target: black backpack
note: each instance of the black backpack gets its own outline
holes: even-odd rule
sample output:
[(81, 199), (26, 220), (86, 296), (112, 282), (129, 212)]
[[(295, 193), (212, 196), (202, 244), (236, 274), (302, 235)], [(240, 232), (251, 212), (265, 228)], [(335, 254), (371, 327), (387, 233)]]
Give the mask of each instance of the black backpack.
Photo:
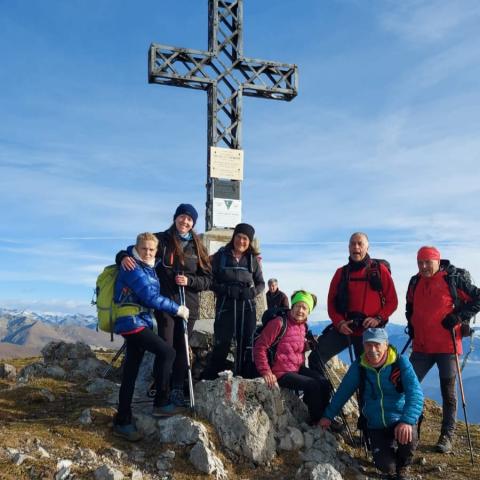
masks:
[(253, 336), (252, 347), (248, 347), (245, 352), (244, 365), (245, 363), (245, 371), (247, 372), (248, 378), (256, 378), (260, 376), (255, 365), (253, 355), (253, 347), (260, 336), (261, 333), (267, 324), (273, 319), (279, 317), (282, 319), (282, 327), (277, 337), (270, 347), (267, 350), (267, 357), (269, 365), (272, 366), (274, 361), (278, 344), (285, 334), (287, 329), (287, 318), (289, 309), (282, 307), (273, 307), (264, 311), (261, 320), (261, 324), (257, 326)]
[[(457, 307), (461, 301), (458, 299), (457, 285), (462, 281), (468, 284), (472, 283), (471, 273), (465, 269), (456, 267), (447, 260), (440, 260), (440, 269), (446, 271), (447, 275), (445, 277), (446, 282), (447, 282), (454, 306)], [(419, 273), (411, 277), (407, 290), (407, 292), (413, 297), (420, 275)]]
[(282, 326), (280, 332), (272, 344), (267, 350), (267, 355), (268, 361), (270, 366), (272, 366), (275, 358), (277, 347), (279, 343), (284, 336), (286, 332), (287, 328), (287, 318), (289, 309), (282, 307), (273, 307), (266, 310), (263, 314), (261, 320), (261, 325), (257, 326), (253, 338), (253, 346), (260, 336), (266, 325), (273, 319), (280, 317), (282, 320)]
[[(366, 268), (366, 278), (358, 279), (358, 281), (368, 281), (372, 290), (377, 291), (380, 297), (382, 308), (385, 304), (386, 300), (381, 279), (380, 264), (383, 264), (391, 274), (391, 268), (389, 262), (384, 259), (370, 259), (370, 260)], [(341, 279), (337, 290), (337, 294), (335, 298), (335, 307), (338, 313), (343, 314), (348, 313), (348, 306), (349, 302), (348, 295), (348, 283), (350, 280), (350, 269), (348, 264), (342, 267)]]
[[(449, 260), (442, 259), (440, 262), (440, 269), (445, 271), (447, 274), (445, 277), (453, 303), (455, 309), (459, 307), (462, 303), (462, 301), (458, 295), (457, 288), (459, 284), (463, 284), (472, 285), (472, 278), (470, 273), (468, 270), (454, 266)], [(410, 322), (410, 319), (413, 313), (413, 297), (420, 275), (418, 272), (417, 274), (411, 277), (407, 290), (407, 298), (406, 313), (407, 321)], [(472, 336), (473, 332), (469, 324), (470, 319), (466, 320), (462, 320), (462, 324), (461, 333), (462, 337)], [(408, 302), (408, 298), (412, 298), (412, 302)]]

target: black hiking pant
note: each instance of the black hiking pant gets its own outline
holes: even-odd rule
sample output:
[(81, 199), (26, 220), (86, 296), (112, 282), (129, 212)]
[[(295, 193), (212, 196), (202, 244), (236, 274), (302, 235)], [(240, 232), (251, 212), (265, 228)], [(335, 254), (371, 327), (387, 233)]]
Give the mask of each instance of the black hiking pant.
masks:
[[(172, 369), (171, 380), (171, 384), (172, 388), (183, 389), (184, 382), (187, 373), (188, 367), (184, 331), (184, 326), (183, 319), (178, 317), (174, 317), (164, 312), (155, 312), (158, 328), (158, 334), (165, 340), (167, 344), (175, 349), (176, 354)], [(196, 318), (189, 317), (187, 327), (189, 339), (193, 331), (196, 320)], [(156, 358), (154, 365), (154, 373), (158, 367)]]
[(417, 352), (413, 352), (410, 357), (410, 361), (420, 382), (422, 382), (424, 378), (435, 363), (439, 372), (441, 393), (442, 397), (442, 416), (441, 433), (452, 436), (455, 430), (457, 407), (456, 380), (456, 362), (455, 355), (446, 353), (432, 354)]
[(156, 372), (156, 384), (161, 388), (157, 388), (154, 400), (154, 406), (165, 405), (168, 401), (168, 396), (170, 375), (175, 356), (175, 350), (171, 347), (167, 345), (165, 341), (151, 330), (146, 328), (139, 332), (124, 336), (127, 345), (126, 350), (126, 355), (124, 364), (122, 381), (119, 394), (119, 401), (118, 410), (115, 418), (114, 423), (118, 425), (123, 425), (131, 423), (132, 417), (131, 405), (138, 373), (145, 351), (148, 351), (156, 355), (156, 361), (158, 365)]
[(326, 364), (330, 359), (344, 350), (349, 347), (350, 343), (353, 346), (355, 358), (358, 358), (363, 352), (363, 347), (362, 336), (348, 335), (350, 336), (344, 335), (337, 330), (332, 324), (327, 327), (318, 338), (316, 348), (309, 354), (309, 367), (321, 372), (323, 371), (322, 364)]
[(402, 445), (395, 440), (394, 433), (395, 424), (385, 429), (368, 429), (367, 432), (371, 445), (373, 458), (376, 468), (382, 472), (388, 474), (393, 475), (404, 467), (409, 466), (412, 462), (413, 456), (418, 444), (418, 430), (417, 425), (413, 425), (412, 432), (412, 442)]
[(312, 423), (317, 423), (322, 418), (323, 412), (330, 400), (330, 384), (320, 373), (309, 368), (302, 366), (298, 373), (287, 373), (278, 379), (277, 383), (281, 387), (299, 391), (303, 391), (303, 402), (307, 405), (310, 417)]
[(214, 345), (207, 366), (202, 374), (202, 379), (211, 380), (217, 378), (219, 372), (225, 370), (227, 358), (233, 338), (236, 344), (234, 355), (235, 357), (234, 375), (242, 376), (248, 378), (251, 374), (251, 362), (246, 361), (247, 353), (251, 355), (253, 338), (256, 324), (256, 312), (254, 300), (235, 300), (220, 297), (217, 301), (215, 321), (214, 324)]

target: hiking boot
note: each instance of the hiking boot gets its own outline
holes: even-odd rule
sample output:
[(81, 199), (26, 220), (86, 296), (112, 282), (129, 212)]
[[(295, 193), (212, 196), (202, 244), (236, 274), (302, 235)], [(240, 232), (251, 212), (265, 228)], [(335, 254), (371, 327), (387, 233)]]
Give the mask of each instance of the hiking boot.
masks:
[(440, 436), (435, 448), (437, 452), (442, 453), (444, 454), (449, 453), (452, 451), (452, 439), (450, 435), (442, 433)]
[(175, 388), (171, 390), (169, 399), (171, 403), (177, 406), (184, 407), (186, 406), (185, 397), (183, 390), (184, 389), (177, 389)]
[(113, 424), (113, 435), (123, 438), (129, 441), (134, 442), (141, 440), (143, 436), (133, 423), (123, 425), (119, 425)]
[(185, 407), (178, 406), (172, 403), (168, 403), (168, 404), (160, 406), (154, 406), (152, 414), (153, 417), (168, 417), (183, 413), (186, 411)]

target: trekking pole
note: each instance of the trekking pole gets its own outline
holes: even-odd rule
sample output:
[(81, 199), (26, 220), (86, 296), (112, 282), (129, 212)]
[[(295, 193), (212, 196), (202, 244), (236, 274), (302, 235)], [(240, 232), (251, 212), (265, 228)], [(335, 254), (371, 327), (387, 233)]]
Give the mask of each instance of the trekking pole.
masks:
[(234, 376), (236, 376), (238, 372), (238, 352), (237, 331), (237, 310), (236, 299), (233, 299), (234, 315), (233, 335), (234, 349), (234, 363), (233, 372)]
[[(368, 459), (368, 442), (367, 437), (362, 427), (357, 426), (360, 432), (360, 445), (364, 447), (365, 454)], [(348, 348), (351, 364), (353, 364), (354, 360), (353, 351), (353, 347), (350, 335), (347, 335), (348, 343)], [(362, 420), (363, 415), (361, 409), (361, 400), (358, 388), (356, 392), (358, 410), (359, 412), (359, 424)]]
[(410, 345), (412, 341), (412, 340), (413, 339), (409, 338), (406, 343), (401, 352), (400, 355), (403, 355)]
[[(331, 377), (328, 371), (328, 369), (326, 365), (320, 357), (319, 356), (319, 360), (321, 368), (325, 377), (329, 383), (332, 396), (336, 393), (336, 391)], [(346, 419), (346, 417), (342, 408), (340, 411), (340, 416), (345, 427), (347, 431), (347, 434), (353, 445), (354, 441), (352, 432), (348, 423)]]
[[(408, 323), (404, 330), (404, 333), (408, 335), (409, 338), (408, 339), (405, 345), (401, 351), (400, 355), (403, 355), (406, 351), (411, 343), (412, 342), (413, 334), (411, 336), (409, 332), (410, 332), (409, 324)], [(413, 330), (412, 331), (413, 333)]]
[[(469, 341), (469, 349), (467, 353), (463, 355), (463, 359), (461, 367), (461, 368), (462, 373), (467, 363), (468, 359), (471, 354), (475, 350), (474, 341), (474, 337), (475, 331), (472, 327), (470, 330)], [(475, 317), (474, 319), (474, 324), (475, 322)]]
[(457, 376), (458, 376), (460, 392), (461, 392), (462, 404), (463, 409), (467, 435), (469, 446), (470, 451), (470, 455), (472, 466), (474, 463), (473, 450), (467, 417), (466, 404), (465, 396), (463, 387), (463, 383), (462, 376), (459, 363), (456, 342), (456, 336), (454, 328), (451, 329), (451, 334), (454, 347), (454, 351), (456, 364)]
[(104, 378), (113, 370), (113, 365), (120, 356), (126, 349), (127, 345), (126, 341), (124, 341), (124, 342), (120, 348), (112, 359), (108, 367), (106, 367), (106, 368), (101, 375), (103, 379)]
[(242, 310), (241, 319), (240, 340), (240, 346), (239, 350), (240, 354), (239, 362), (237, 362), (238, 373), (241, 375), (244, 373), (243, 370), (243, 350), (244, 318), (245, 302), (246, 301), (242, 300)]
[(352, 342), (350, 336), (351, 335), (347, 335), (348, 343), (348, 348), (350, 360), (350, 363), (353, 364), (354, 360), (353, 347)]
[[(183, 319), (184, 333), (184, 339), (186, 354), (188, 373), (189, 395), (190, 405), (190, 409), (193, 411), (195, 407), (194, 393), (192, 375), (192, 369), (190, 357), (189, 341), (188, 336), (188, 323), (186, 319)], [(185, 289), (183, 285), (179, 286), (180, 301), (181, 305), (185, 306)]]
[[(327, 366), (319, 354), (318, 359), (322, 372), (324, 376), (327, 380), (329, 384), (332, 397), (336, 392), (332, 377), (329, 371)], [(347, 431), (347, 434), (350, 439), (353, 445), (354, 443), (353, 435), (344, 413), (343, 408), (340, 411), (340, 416), (345, 427)], [(314, 336), (310, 330), (308, 330), (306, 336), (307, 340), (312, 342), (314, 347), (313, 352), (318, 346), (318, 340)]]

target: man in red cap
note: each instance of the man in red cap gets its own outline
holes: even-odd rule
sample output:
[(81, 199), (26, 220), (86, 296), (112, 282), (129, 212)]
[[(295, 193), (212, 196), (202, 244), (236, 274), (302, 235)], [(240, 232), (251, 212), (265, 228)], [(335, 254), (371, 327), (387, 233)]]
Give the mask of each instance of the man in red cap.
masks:
[[(411, 278), (407, 292), (406, 314), (409, 334), (413, 341), (413, 352), (410, 359), (420, 383), (435, 363), (439, 371), (443, 413), (441, 431), (436, 447), (438, 452), (447, 453), (451, 451), (455, 423), (457, 403), (456, 392), (456, 365), (455, 352), (462, 354), (461, 337), (470, 334), (469, 321), (480, 309), (480, 289), (473, 285), (466, 270), (455, 268), (448, 260), (442, 260), (438, 249), (432, 246), (425, 246), (418, 249), (417, 260), (419, 273)], [(454, 345), (452, 332), (455, 336), (456, 350)]]

